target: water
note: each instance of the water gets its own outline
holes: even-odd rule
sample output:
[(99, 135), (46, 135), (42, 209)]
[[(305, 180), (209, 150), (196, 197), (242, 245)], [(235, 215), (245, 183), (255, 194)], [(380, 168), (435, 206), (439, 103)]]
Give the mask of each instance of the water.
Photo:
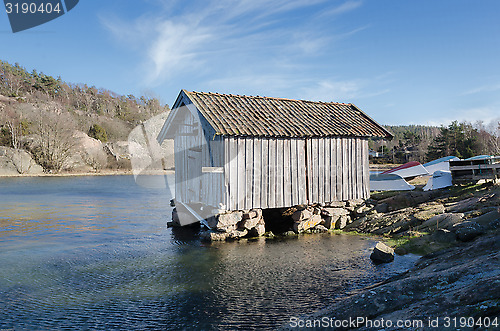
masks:
[(91, 329), (102, 330), (127, 329), (239, 329), (275, 328), (289, 321), (291, 317), (310, 313), (324, 307), (347, 292), (376, 282), (407, 269), (415, 262), (416, 256), (396, 257), (395, 263), (376, 266), (370, 262), (369, 255), (376, 242), (362, 237), (329, 234), (301, 236), (293, 239), (244, 241), (215, 244), (203, 244), (190, 230), (178, 231), (165, 228), (171, 212), (168, 202), (171, 197), (165, 190), (144, 188), (135, 184), (132, 176), (104, 176), (98, 177), (19, 178), (0, 179), (0, 329)]

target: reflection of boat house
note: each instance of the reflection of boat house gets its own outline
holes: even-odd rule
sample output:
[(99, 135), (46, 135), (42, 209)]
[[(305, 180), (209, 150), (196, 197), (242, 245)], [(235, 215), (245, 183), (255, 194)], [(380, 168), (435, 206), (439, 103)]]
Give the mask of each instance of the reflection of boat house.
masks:
[(368, 198), (369, 190), (368, 137), (392, 138), (391, 134), (352, 104), (316, 102), (275, 98), (191, 92), (182, 89), (158, 137), (160, 143), (165, 139), (174, 139), (176, 179), (175, 199), (184, 204), (202, 204), (225, 210), (241, 210), (255, 208), (269, 208), (288, 207), (294, 205)]

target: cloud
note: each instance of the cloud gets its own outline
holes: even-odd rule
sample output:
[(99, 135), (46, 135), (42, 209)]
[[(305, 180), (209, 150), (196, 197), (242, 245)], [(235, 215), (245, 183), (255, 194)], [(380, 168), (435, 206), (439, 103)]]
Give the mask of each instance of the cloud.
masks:
[[(174, 2), (163, 5), (157, 12), (142, 13), (132, 22), (111, 16), (101, 16), (101, 22), (119, 43), (131, 48), (141, 56), (142, 60), (140, 64), (144, 88), (153, 88), (163, 84), (172, 84), (177, 80), (185, 80), (188, 76), (200, 86), (203, 81), (207, 85), (233, 91), (233, 87), (239, 86), (246, 91), (257, 91), (261, 89), (280, 91), (288, 90), (292, 95), (299, 90), (307, 80), (295, 78), (307, 75), (306, 70), (317, 68), (319, 63), (328, 59), (316, 60), (328, 54), (339, 41), (367, 28), (360, 26), (343, 27), (343, 30), (336, 31), (330, 20), (324, 19), (325, 15), (334, 16), (343, 14), (361, 7), (362, 1), (334, 2), (323, 0), (241, 0), (237, 1), (221, 0), (206, 1)], [(321, 91), (340, 92), (342, 96), (348, 97), (356, 94), (356, 82), (319, 82)]]
[(491, 85), (486, 85), (475, 88), (464, 92), (464, 95), (469, 95), (487, 92), (494, 92), (500, 90), (500, 84), (495, 84)]
[(358, 8), (362, 5), (362, 1), (348, 1), (344, 3), (323, 13), (324, 16), (335, 16), (343, 14), (349, 12)]
[(493, 125), (500, 120), (499, 113), (500, 107), (494, 106), (483, 106), (481, 107), (477, 107), (465, 109), (458, 109), (452, 113), (448, 115), (434, 118), (428, 120), (425, 124), (429, 125), (438, 126), (444, 125), (446, 126), (450, 124), (454, 121), (476, 123), (480, 118), (486, 127), (487, 126)]

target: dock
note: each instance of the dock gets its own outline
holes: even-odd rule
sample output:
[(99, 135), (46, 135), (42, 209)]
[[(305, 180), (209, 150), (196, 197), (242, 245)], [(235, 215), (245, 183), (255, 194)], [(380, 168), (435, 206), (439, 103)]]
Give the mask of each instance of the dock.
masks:
[(450, 172), (451, 170), (453, 184), (462, 184), (474, 182), (481, 180), (491, 180), (495, 181), (500, 178), (500, 157), (489, 157), (485, 158), (451, 161), (450, 162)]

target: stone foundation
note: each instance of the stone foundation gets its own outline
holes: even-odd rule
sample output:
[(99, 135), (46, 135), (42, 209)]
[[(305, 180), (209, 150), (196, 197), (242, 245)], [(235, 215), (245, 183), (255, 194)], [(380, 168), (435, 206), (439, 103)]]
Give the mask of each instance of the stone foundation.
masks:
[[(372, 210), (376, 206), (364, 200), (349, 200), (340, 202), (336, 201), (324, 204), (302, 205), (288, 208), (272, 209), (259, 209), (230, 211), (211, 217), (206, 220), (211, 230), (202, 231), (200, 235), (203, 240), (212, 241), (237, 240), (237, 239), (259, 237), (266, 234), (271, 237), (275, 235), (285, 235), (305, 233), (318, 233), (338, 229), (342, 230), (354, 220)], [(174, 208), (171, 225), (175, 225), (178, 215)]]

